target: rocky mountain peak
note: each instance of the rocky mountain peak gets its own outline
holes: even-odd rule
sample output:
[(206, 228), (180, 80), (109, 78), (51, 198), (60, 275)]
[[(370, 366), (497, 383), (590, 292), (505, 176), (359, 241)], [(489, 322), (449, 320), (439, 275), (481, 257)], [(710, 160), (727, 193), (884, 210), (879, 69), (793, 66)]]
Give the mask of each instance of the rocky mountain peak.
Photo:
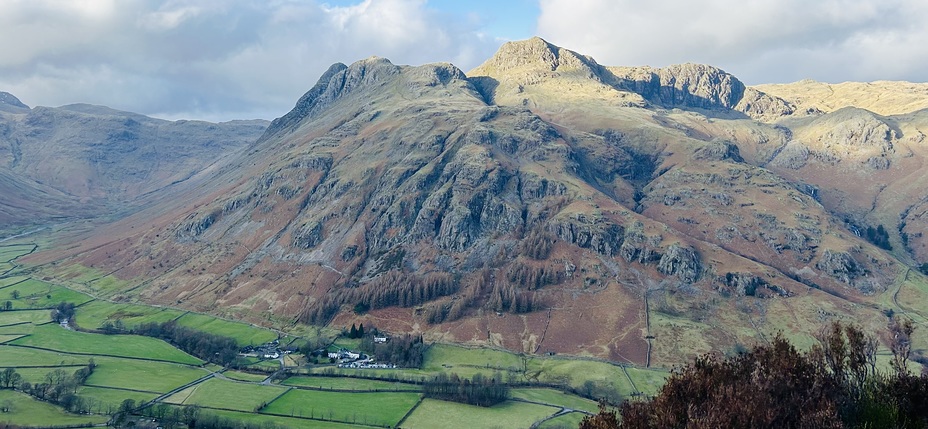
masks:
[(468, 74), (493, 76), (493, 75), (521, 69), (536, 69), (540, 71), (557, 71), (580, 70), (595, 72), (600, 66), (591, 58), (554, 45), (539, 37), (534, 37), (528, 40), (508, 42), (502, 45), (498, 51), (488, 60)]
[(7, 105), (19, 108), (26, 109), (30, 107), (21, 102), (18, 98), (11, 94), (7, 92), (0, 91), (0, 105)]
[(783, 100), (746, 87), (739, 79), (721, 69), (703, 64), (685, 63), (662, 68), (642, 67), (607, 67), (614, 76), (616, 85), (624, 89), (640, 94), (652, 102), (667, 107), (687, 107), (710, 110), (717, 109), (727, 109), (739, 111), (755, 118), (775, 118), (793, 113), (794, 109), (790, 104)]
[(315, 85), (298, 100), (294, 108), (284, 116), (273, 121), (261, 140), (278, 133), (291, 131), (306, 119), (314, 117), (324, 111), (343, 98), (382, 87), (399, 78), (404, 79), (403, 90), (417, 92), (409, 96), (416, 97), (422, 94), (422, 90), (431, 87), (446, 86), (455, 81), (463, 82), (465, 86), (469, 86), (466, 75), (455, 66), (449, 63), (438, 63), (419, 66), (399, 66), (382, 57), (369, 57), (347, 66), (341, 63), (333, 64), (320, 78)]

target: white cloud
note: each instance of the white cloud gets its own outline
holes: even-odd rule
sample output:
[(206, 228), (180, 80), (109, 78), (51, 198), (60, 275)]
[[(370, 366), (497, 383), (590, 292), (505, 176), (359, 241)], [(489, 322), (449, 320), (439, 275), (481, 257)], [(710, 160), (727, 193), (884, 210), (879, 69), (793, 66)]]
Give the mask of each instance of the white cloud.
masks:
[(466, 70), (491, 55), (497, 46), (466, 21), (433, 11), (424, 0), (365, 0), (349, 6), (332, 7), (313, 0), (175, 0), (157, 1), (135, 0), (3, 0), (0, 4), (0, 73), (0, 91), (9, 91), (30, 105), (57, 105), (86, 102), (170, 118), (198, 118), (216, 120), (250, 117), (272, 118), (284, 114), (333, 62), (349, 63), (373, 55), (386, 57), (398, 64), (417, 64), (450, 60)]
[(725, 69), (749, 83), (785, 82), (808, 78), (831, 82), (851, 80), (927, 80), (928, 52), (923, 46), (928, 37), (928, 4), (922, 0), (702, 0), (687, 1), (657, 0), (646, 2), (631, 0), (542, 0), (537, 33), (553, 43), (587, 54), (608, 65), (648, 65), (659, 66), (687, 62), (708, 63)]

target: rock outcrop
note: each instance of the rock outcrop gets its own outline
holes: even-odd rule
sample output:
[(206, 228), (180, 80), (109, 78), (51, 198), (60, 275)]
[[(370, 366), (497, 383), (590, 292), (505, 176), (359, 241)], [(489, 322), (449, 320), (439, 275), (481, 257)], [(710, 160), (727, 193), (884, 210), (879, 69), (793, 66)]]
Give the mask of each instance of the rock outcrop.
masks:
[(668, 247), (658, 263), (657, 268), (661, 273), (668, 275), (675, 275), (682, 281), (688, 283), (695, 282), (700, 276), (703, 268), (698, 254), (694, 248), (677, 244), (673, 244)]
[(815, 267), (827, 275), (837, 279), (844, 283), (849, 284), (863, 274), (863, 269), (848, 252), (834, 251), (830, 249), (825, 249)]
[(619, 87), (640, 94), (648, 100), (665, 107), (696, 108), (708, 110), (734, 110), (759, 119), (769, 119), (785, 116), (793, 113), (793, 108), (783, 100), (746, 87), (740, 80), (720, 69), (702, 64), (681, 64), (661, 68), (639, 67), (608, 67), (614, 78), (613, 83)]

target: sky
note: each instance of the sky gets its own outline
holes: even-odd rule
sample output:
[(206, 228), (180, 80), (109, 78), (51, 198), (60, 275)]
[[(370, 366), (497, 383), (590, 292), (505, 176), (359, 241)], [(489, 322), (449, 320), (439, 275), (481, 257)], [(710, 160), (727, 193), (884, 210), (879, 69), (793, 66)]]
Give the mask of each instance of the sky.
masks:
[(216, 121), (259, 118), (271, 119), (284, 115), (333, 62), (350, 63), (376, 54), (400, 65), (450, 61), (466, 72), (491, 56), (503, 42), (540, 36), (554, 44), (585, 54), (606, 65), (649, 65), (657, 67), (687, 62), (712, 64), (729, 72), (748, 84), (783, 83), (806, 79), (828, 82), (890, 80), (928, 82), (928, 2), (919, 0), (341, 0), (0, 0), (0, 90), (12, 93), (30, 106), (59, 106), (74, 103), (97, 104), (167, 119), (198, 119)]

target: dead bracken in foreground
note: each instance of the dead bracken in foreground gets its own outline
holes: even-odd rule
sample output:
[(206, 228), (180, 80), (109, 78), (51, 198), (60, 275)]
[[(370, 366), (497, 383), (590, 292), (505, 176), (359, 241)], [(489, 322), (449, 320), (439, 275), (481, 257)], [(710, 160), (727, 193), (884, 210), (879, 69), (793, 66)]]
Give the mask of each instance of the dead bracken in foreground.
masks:
[(762, 345), (749, 352), (722, 359), (707, 355), (674, 372), (658, 395), (651, 400), (626, 402), (620, 407), (621, 423), (616, 413), (602, 405), (599, 414), (585, 418), (580, 429), (637, 428), (816, 428), (827, 429), (850, 428), (924, 428), (928, 422), (928, 373), (924, 372), (919, 376), (912, 375), (907, 368), (914, 325), (910, 320), (891, 319), (889, 328), (890, 345), (893, 353), (892, 372), (888, 374), (878, 371), (876, 365), (877, 342), (855, 326), (833, 323), (819, 338), (819, 344), (807, 352), (800, 352), (780, 335), (768, 345)]

